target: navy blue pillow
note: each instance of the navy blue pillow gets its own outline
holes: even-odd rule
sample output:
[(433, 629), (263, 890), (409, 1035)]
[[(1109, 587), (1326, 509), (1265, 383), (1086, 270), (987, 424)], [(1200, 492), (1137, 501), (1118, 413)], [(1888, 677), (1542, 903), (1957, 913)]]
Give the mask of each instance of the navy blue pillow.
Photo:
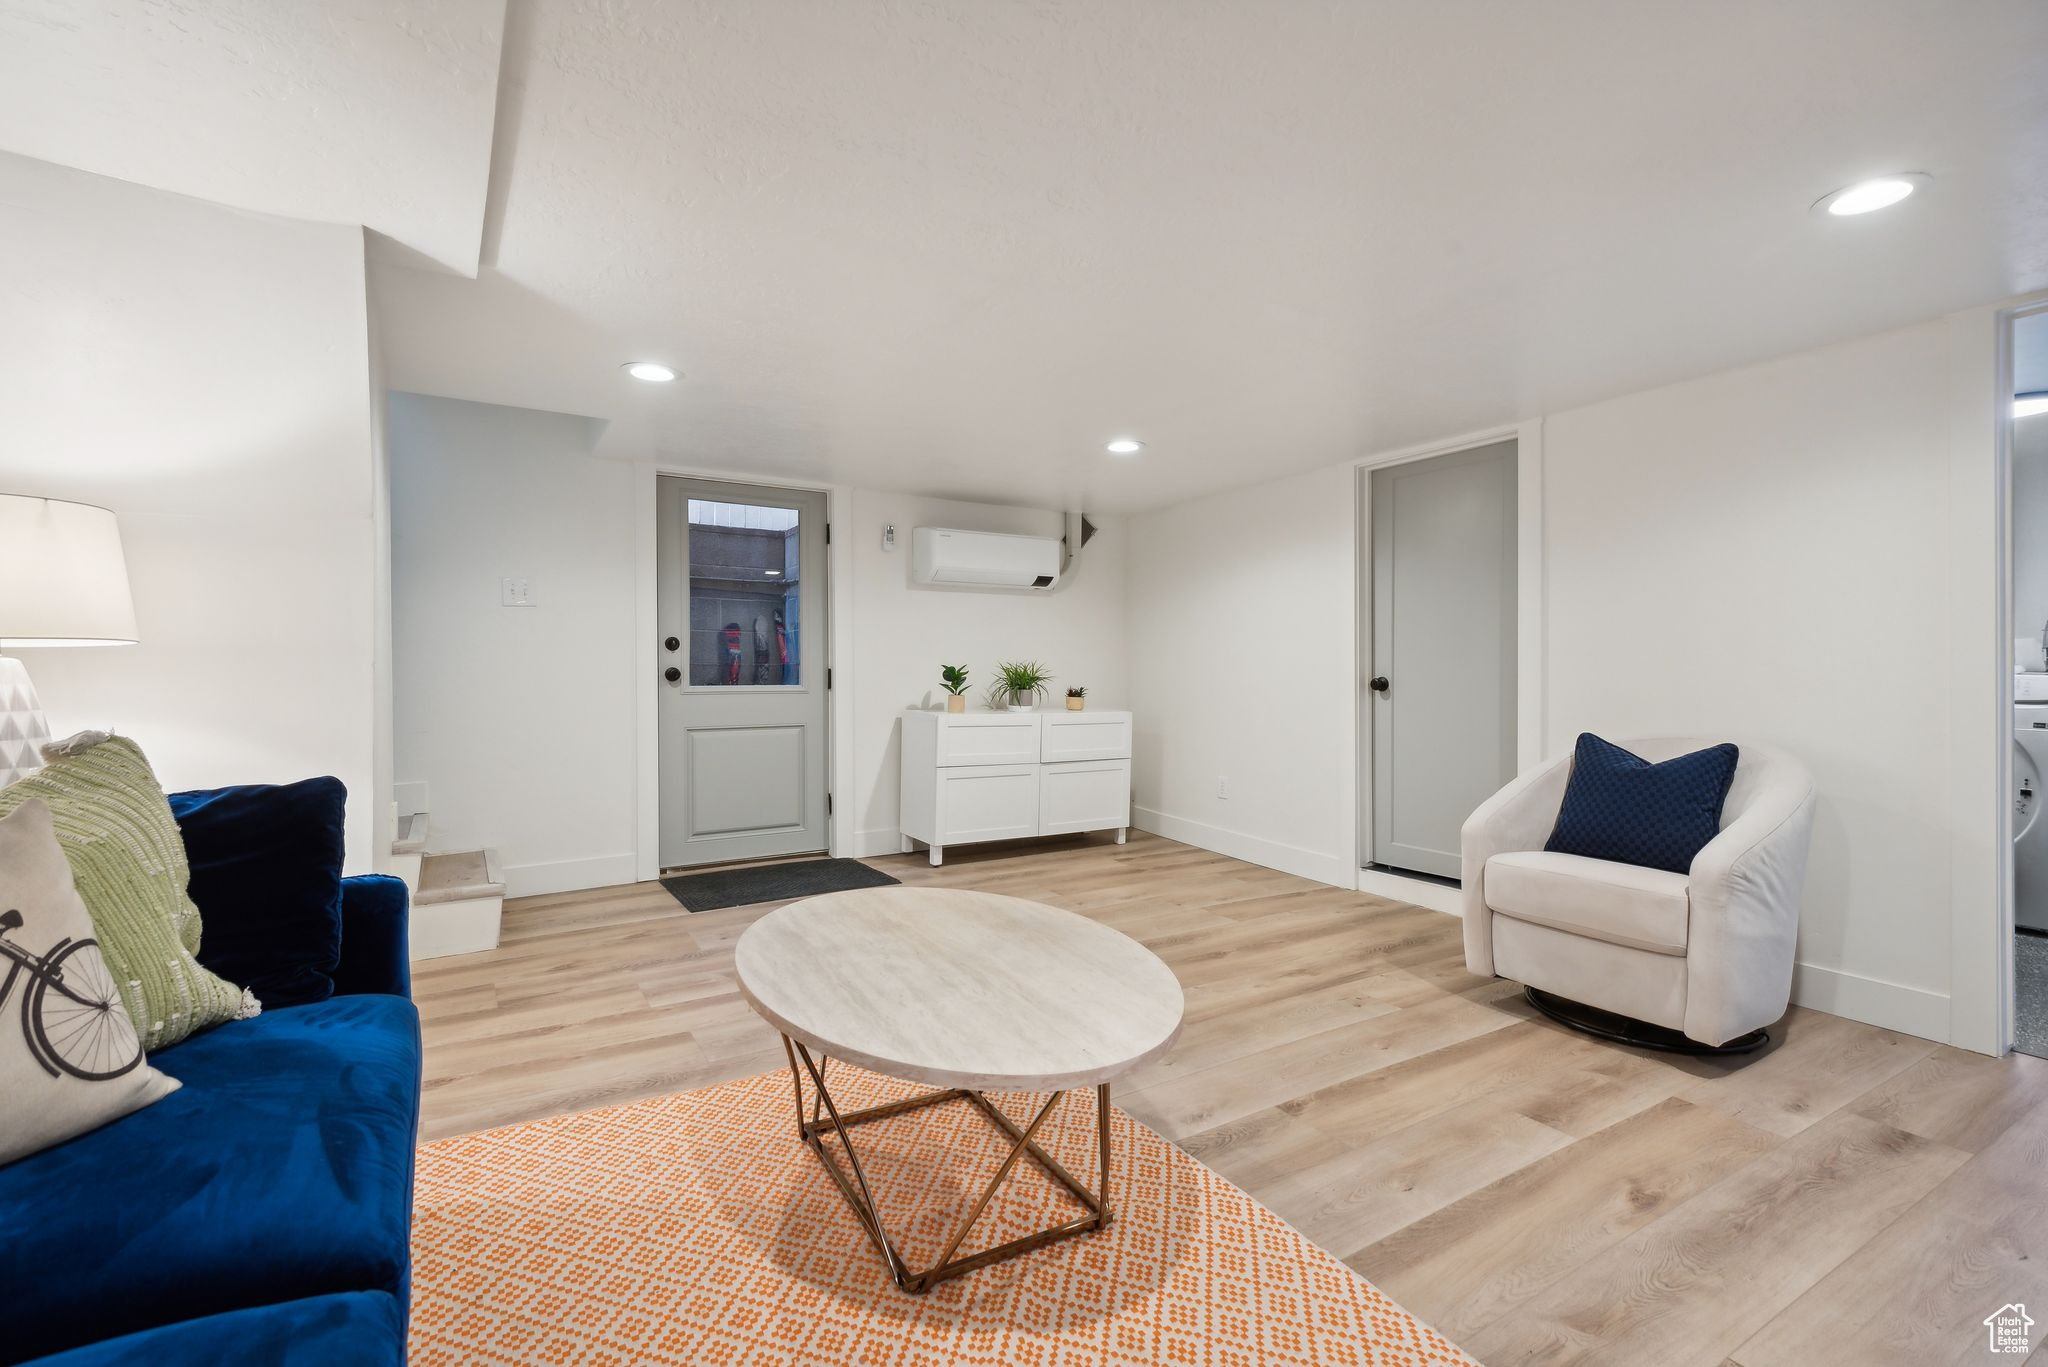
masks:
[(1544, 849), (1687, 874), (1694, 857), (1719, 831), (1721, 813), (1740, 757), (1737, 745), (1725, 743), (1653, 764), (1592, 734), (1582, 732), (1577, 741), (1572, 769), (1555, 827)]
[(342, 781), (330, 776), (284, 785), (249, 785), (169, 794), (169, 802), (181, 829), (191, 871), (189, 894), (202, 916), (199, 963), (232, 982), (251, 989), (265, 1008), (299, 1005), (331, 998), (341, 949), (341, 889), (346, 791)]

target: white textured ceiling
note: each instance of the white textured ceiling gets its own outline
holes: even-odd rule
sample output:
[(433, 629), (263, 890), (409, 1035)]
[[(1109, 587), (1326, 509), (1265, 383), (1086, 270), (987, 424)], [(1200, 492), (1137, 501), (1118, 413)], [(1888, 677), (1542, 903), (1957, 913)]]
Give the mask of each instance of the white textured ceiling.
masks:
[[(2048, 4), (1875, 0), (1559, 0), (1547, 4), (1063, 3), (658, 3), (654, 0), (513, 0), (499, 153), (503, 222), (478, 282), (379, 272), (392, 382), (418, 390), (604, 416), (607, 451), (702, 466), (1035, 503), (1134, 508), (1626, 392), (2048, 285)], [(1925, 196), (1868, 219), (1817, 220), (1807, 208), (1823, 192), (1874, 173), (1909, 169), (1936, 175)], [(688, 377), (663, 389), (624, 379), (618, 363), (644, 355), (672, 362)], [(1150, 445), (1133, 461), (1104, 456), (1102, 440), (1128, 431)]]
[(475, 274), (485, 214), (504, 0), (4, 0), (0, 0), (0, 149), (231, 206), (308, 219), (366, 225), (391, 240), (390, 256)]
[[(471, 128), (486, 96), (494, 5), (0, 0), (0, 65), (34, 89), (0, 87), (0, 146), (252, 207), (333, 218), (342, 207), (443, 265), (482, 228), (478, 279), (378, 263), (372, 281), (394, 386), (605, 418), (605, 451), (701, 467), (1039, 504), (1127, 510), (1574, 405), (2048, 286), (2048, 5), (2036, 0), (1550, 0), (1540, 4), (1263, 0), (510, 0), (488, 197)], [(1932, 172), (1926, 194), (1864, 219), (1816, 219), (1809, 202), (1844, 183), (1894, 169)], [(666, 359), (688, 377), (666, 388), (626, 380), (621, 361)], [(1150, 443), (1136, 460), (1104, 456), (1102, 440), (1128, 432)], [(82, 97), (72, 69), (81, 56), (112, 54)], [(78, 6), (129, 22), (65, 28)]]

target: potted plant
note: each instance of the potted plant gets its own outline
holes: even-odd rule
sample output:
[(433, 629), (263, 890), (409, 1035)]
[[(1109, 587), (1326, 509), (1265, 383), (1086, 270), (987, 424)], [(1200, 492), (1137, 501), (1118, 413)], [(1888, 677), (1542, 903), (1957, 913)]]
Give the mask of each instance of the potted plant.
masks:
[(1085, 687), (1075, 686), (1066, 689), (1066, 708), (1070, 711), (1080, 711), (1084, 709), (1086, 693)]
[(1010, 662), (997, 664), (997, 681), (992, 690), (992, 697), (1001, 701), (1006, 710), (1019, 711), (1032, 711), (1053, 676), (1045, 667), (1035, 662)]
[(965, 666), (942, 665), (941, 671), (942, 683), (947, 694), (946, 709), (949, 713), (964, 713), (966, 704), (965, 693), (968, 682), (968, 672)]

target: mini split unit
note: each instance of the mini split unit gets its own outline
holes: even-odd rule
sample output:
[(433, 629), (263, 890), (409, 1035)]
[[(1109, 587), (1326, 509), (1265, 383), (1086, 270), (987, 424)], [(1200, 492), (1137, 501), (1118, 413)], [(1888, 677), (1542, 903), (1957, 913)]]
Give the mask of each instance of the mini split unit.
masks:
[(1062, 571), (1062, 542), (1059, 538), (989, 533), (918, 526), (913, 533), (913, 581), (922, 584), (963, 587), (1050, 590), (1058, 584)]

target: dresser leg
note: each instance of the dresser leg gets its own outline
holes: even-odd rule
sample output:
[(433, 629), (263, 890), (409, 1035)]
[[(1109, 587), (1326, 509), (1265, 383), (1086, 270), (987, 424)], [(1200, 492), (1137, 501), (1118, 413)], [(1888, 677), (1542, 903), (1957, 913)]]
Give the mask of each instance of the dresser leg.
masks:
[(942, 865), (943, 855), (941, 845), (935, 843), (929, 846), (929, 861), (931, 866), (937, 867)]
[(1115, 843), (1119, 845), (1127, 844), (1127, 832), (1128, 828), (1118, 828)]
[(907, 834), (900, 837), (900, 852), (906, 854), (913, 852), (913, 841)]

